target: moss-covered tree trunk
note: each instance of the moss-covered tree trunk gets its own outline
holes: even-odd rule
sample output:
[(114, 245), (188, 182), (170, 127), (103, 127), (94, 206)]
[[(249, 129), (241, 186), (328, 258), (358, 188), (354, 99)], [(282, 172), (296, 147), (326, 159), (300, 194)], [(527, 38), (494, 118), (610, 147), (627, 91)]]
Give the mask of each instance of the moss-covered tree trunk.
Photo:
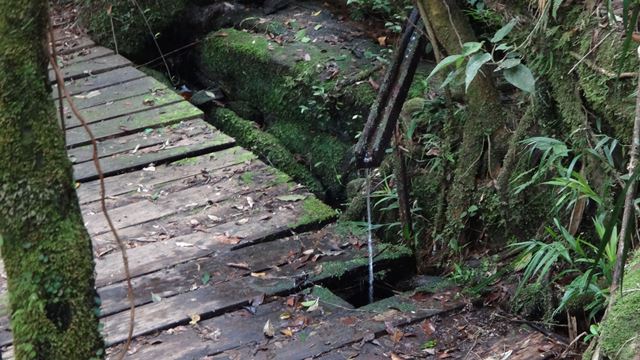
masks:
[[(496, 176), (506, 151), (505, 131), (506, 117), (499, 100), (499, 95), (488, 70), (479, 73), (470, 85), (465, 97), (468, 109), (463, 128), (462, 141), (458, 152), (453, 182), (448, 191), (447, 200), (448, 205), (447, 216), (449, 224), (446, 229), (451, 240), (458, 240), (464, 243), (468, 242), (465, 236), (465, 228), (461, 216), (473, 203), (478, 178)], [(449, 55), (462, 53), (462, 44), (467, 42), (478, 41), (468, 21), (455, 1), (447, 0), (421, 0), (438, 42)], [(484, 150), (491, 146), (491, 154)], [(487, 174), (481, 174), (481, 169), (485, 169)]]
[(95, 291), (91, 242), (83, 223), (73, 183), (71, 167), (64, 148), (63, 133), (58, 126), (53, 105), (49, 97), (50, 87), (47, 80), (47, 60), (45, 38), (48, 16), (46, 0), (2, 0), (0, 6), (0, 234), (3, 240), (1, 249), (7, 275), (11, 313), (11, 325), (14, 339), (16, 359), (89, 359), (102, 357), (103, 343), (98, 329), (97, 310), (97, 295)]

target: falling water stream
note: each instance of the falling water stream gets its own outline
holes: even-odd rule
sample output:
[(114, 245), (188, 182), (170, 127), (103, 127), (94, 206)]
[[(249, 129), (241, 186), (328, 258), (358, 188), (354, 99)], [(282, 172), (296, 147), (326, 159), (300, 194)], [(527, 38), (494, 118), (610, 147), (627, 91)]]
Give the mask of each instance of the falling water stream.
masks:
[(366, 181), (366, 195), (367, 217), (367, 234), (368, 256), (368, 270), (369, 274), (368, 281), (368, 291), (369, 303), (373, 303), (374, 295), (374, 290), (373, 286), (374, 281), (373, 262), (373, 250), (372, 227), (372, 222), (371, 199), (371, 170), (367, 167), (365, 171)]

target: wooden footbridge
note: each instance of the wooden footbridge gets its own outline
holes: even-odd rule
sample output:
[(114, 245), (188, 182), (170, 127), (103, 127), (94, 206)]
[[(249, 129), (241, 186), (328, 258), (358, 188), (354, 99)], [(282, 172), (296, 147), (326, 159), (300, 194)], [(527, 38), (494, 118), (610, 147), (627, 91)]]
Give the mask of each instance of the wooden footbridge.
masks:
[[(66, 86), (98, 141), (100, 162), (106, 178), (106, 197), (110, 215), (127, 247), (136, 304), (134, 340), (126, 358), (136, 359), (267, 358), (296, 359), (326, 355), (345, 346), (367, 342), (385, 334), (385, 320), (397, 326), (414, 322), (437, 313), (448, 306), (431, 299), (414, 300), (399, 295), (387, 301), (397, 305), (392, 317), (374, 320), (377, 311), (353, 310), (353, 306), (316, 285), (365, 269), (366, 246), (361, 248), (361, 238), (334, 229), (335, 212), (286, 175), (260, 161), (253, 153), (235, 145), (235, 141), (203, 120), (203, 113), (163, 84), (139, 71), (130, 61), (108, 49), (94, 45), (91, 39), (56, 29), (57, 44)], [(121, 255), (99, 207), (100, 192), (89, 137), (76, 117), (65, 106), (66, 143), (78, 186), (77, 190), (85, 223), (93, 241), (104, 338), (112, 357), (127, 339), (130, 312)], [(5, 359), (12, 357), (12, 340), (6, 304), (0, 324), (0, 344)], [(408, 256), (388, 250), (376, 259), (383, 262)], [(56, 104), (58, 95), (54, 85), (52, 96)], [(406, 312), (399, 312), (397, 303), (402, 305)]]

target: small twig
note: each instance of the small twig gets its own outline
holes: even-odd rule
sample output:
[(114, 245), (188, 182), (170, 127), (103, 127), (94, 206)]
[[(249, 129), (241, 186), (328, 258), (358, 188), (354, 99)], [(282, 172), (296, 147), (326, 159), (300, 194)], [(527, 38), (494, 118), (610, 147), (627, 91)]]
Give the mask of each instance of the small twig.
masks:
[(460, 35), (458, 32), (452, 17), (452, 14), (449, 6), (446, 1), (447, 0), (442, 0), (443, 3), (447, 10), (448, 14), (449, 21), (456, 36), (458, 40), (459, 44), (461, 48), (463, 47), (463, 43)]
[[(66, 135), (65, 137), (66, 126), (64, 116), (64, 106), (63, 101), (62, 90), (58, 85), (57, 88), (58, 98), (59, 106), (58, 104), (60, 120), (60, 125), (62, 133), (63, 143), (66, 149)], [(50, 16), (49, 18), (49, 27), (50, 31), (47, 34), (48, 42), (50, 45), (50, 51), (49, 55), (53, 58), (53, 60), (57, 62), (57, 53), (55, 43), (53, 36), (53, 27)]]
[(567, 74), (571, 74), (578, 66), (581, 63), (594, 51), (614, 32), (612, 31), (611, 31), (606, 35), (595, 45), (581, 58), (578, 61), (568, 72)]
[(163, 60), (163, 56), (165, 58), (175, 53), (188, 48), (196, 45), (203, 41), (201, 40), (197, 40), (185, 45), (166, 53), (162, 56), (157, 57), (145, 63), (138, 65), (134, 67), (138, 68), (149, 65), (159, 60)]
[(107, 8), (107, 13), (109, 17), (111, 28), (114, 45), (116, 54), (119, 54), (117, 38), (116, 37), (115, 29), (112, 12), (112, 5), (109, 5), (108, 10)]
[(561, 354), (560, 358), (565, 358), (565, 357), (569, 352), (575, 343), (581, 338), (587, 334), (586, 332), (582, 332), (582, 333), (575, 337), (566, 347), (565, 351)]
[(130, 0), (138, 9), (143, 19), (156, 47), (163, 62), (168, 75), (171, 82), (173, 83), (174, 79), (169, 68), (168, 64), (160, 47), (158, 43), (155, 35), (142, 8), (139, 4), (137, 0)]
[[(590, 60), (584, 59), (582, 62), (587, 66), (593, 70), (599, 73), (612, 79), (618, 78), (619, 79), (633, 78), (638, 76), (638, 72), (626, 72), (617, 74), (612, 71), (600, 67)], [(581, 60), (582, 56), (576, 52), (570, 51), (569, 54), (576, 59)]]

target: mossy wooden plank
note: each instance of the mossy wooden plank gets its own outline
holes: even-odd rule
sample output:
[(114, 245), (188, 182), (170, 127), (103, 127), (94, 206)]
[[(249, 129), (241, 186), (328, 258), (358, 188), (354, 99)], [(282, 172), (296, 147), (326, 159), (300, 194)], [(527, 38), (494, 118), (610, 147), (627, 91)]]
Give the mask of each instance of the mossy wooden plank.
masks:
[[(291, 203), (277, 199), (290, 191), (288, 185), (284, 184), (275, 186), (266, 190), (246, 190), (239, 193), (225, 195), (213, 193), (210, 200), (218, 200), (219, 202), (202, 201), (204, 196), (199, 197), (200, 202), (187, 202), (182, 209), (171, 211), (150, 208), (151, 200), (147, 211), (155, 211), (157, 216), (163, 210), (168, 215), (119, 229), (117, 234), (128, 243), (138, 246), (190, 234), (196, 231), (206, 231), (215, 235), (223, 234), (233, 239), (235, 249), (280, 236), (288, 236), (293, 231), (299, 232), (306, 229), (320, 226), (336, 218), (319, 215), (315, 217), (306, 215), (307, 210), (303, 202)], [(98, 255), (117, 250), (117, 245), (111, 232), (105, 231), (93, 237), (94, 252)], [(90, 211), (84, 214), (87, 221), (104, 221), (94, 220), (96, 215), (101, 216), (95, 211)], [(110, 212), (115, 212), (122, 217), (127, 216), (125, 212), (116, 210)], [(248, 196), (254, 204), (254, 208), (248, 208)], [(333, 272), (337, 273), (341, 268), (333, 267)], [(125, 218), (126, 223), (136, 222)], [(306, 222), (299, 221), (305, 217)], [(104, 224), (97, 224), (103, 228)], [(144, 215), (148, 218), (153, 215)]]
[[(128, 238), (129, 243), (138, 243), (142, 245), (129, 249), (132, 276), (139, 276), (151, 273), (185, 262), (198, 258), (209, 256), (218, 256), (218, 253), (228, 251), (233, 248), (233, 243), (251, 242), (255, 244), (265, 242), (270, 239), (291, 235), (293, 229), (287, 227), (286, 223), (298, 215), (300, 208), (291, 208), (281, 211), (274, 219), (274, 213), (268, 210), (259, 210), (250, 216), (239, 219), (232, 216), (233, 208), (224, 203), (218, 211), (204, 212), (208, 215), (212, 214), (221, 220), (214, 222), (205, 216), (201, 217), (181, 218), (188, 221), (195, 219), (209, 232), (205, 232), (190, 230), (167, 239), (166, 235), (154, 242), (156, 237), (141, 238), (147, 242), (136, 242), (133, 238)], [(98, 275), (97, 286), (103, 286), (120, 282), (126, 278), (121, 266), (121, 255), (115, 251), (105, 255), (96, 257), (96, 270), (104, 275)], [(237, 221), (246, 218), (255, 222), (237, 225)], [(115, 250), (115, 243), (113, 243), (111, 249)], [(227, 231), (229, 235), (223, 235)], [(238, 234), (243, 237), (234, 236)]]
[[(83, 78), (93, 75), (98, 74), (119, 68), (130, 66), (132, 63), (127, 59), (119, 55), (111, 55), (71, 64), (61, 69), (61, 71), (65, 81)], [(55, 75), (52, 69), (49, 72), (49, 78), (51, 82), (56, 82)]]
[[(151, 77), (144, 77), (96, 90), (74, 95), (73, 99), (76, 106), (80, 109), (91, 108), (89, 107), (105, 104), (110, 102), (133, 97), (138, 95), (151, 94), (158, 90), (167, 89), (165, 85)], [(67, 106), (65, 101), (65, 107)]]
[[(147, 75), (133, 67), (124, 67), (99, 74), (75, 80), (65, 81), (65, 86), (71, 95), (75, 95), (83, 93), (87, 93), (91, 91), (101, 89), (110, 86), (121, 84), (137, 79), (147, 77)], [(53, 99), (58, 99), (57, 84), (53, 83), (51, 95)]]
[[(230, 252), (231, 245), (216, 241), (215, 237), (198, 235), (199, 241), (193, 241), (186, 237), (170, 240), (172, 247), (163, 247), (143, 246), (139, 252), (136, 247), (128, 254), (131, 260), (139, 259), (151, 256), (157, 259), (162, 259), (156, 254), (161, 253), (165, 257), (176, 257), (175, 262), (165, 266), (165, 270), (157, 266), (154, 261), (144, 260), (154, 271), (142, 276), (133, 273), (134, 296), (136, 307), (152, 302), (151, 293), (167, 298), (193, 290), (197, 287), (209, 285), (213, 286), (256, 273), (267, 271), (277, 266), (284, 274), (298, 270), (310, 271), (323, 262), (319, 260), (325, 254), (336, 253), (335, 248), (337, 244), (322, 239), (324, 232), (313, 232), (294, 237), (289, 237), (262, 243)], [(124, 300), (127, 296), (127, 285), (122, 281), (98, 289), (101, 300), (101, 314), (105, 316), (126, 310), (128, 305)], [(338, 255), (330, 257), (333, 261), (338, 260), (345, 261), (364, 254), (360, 251), (344, 248)], [(108, 262), (119, 267), (121, 261), (115, 253)], [(184, 252), (199, 252), (198, 258), (192, 254), (190, 258), (182, 256)], [(319, 257), (314, 262), (311, 255), (306, 255), (304, 251), (311, 251)], [(108, 268), (98, 266), (98, 273), (108, 274)], [(187, 247), (176, 246), (175, 244), (194, 244)], [(334, 242), (338, 239), (326, 237)], [(202, 280), (205, 275), (206, 285)], [(231, 267), (227, 264), (238, 264)], [(138, 266), (139, 270), (146, 269)], [(173, 267), (168, 266), (178, 263)]]
[(95, 43), (89, 38), (85, 36), (80, 37), (74, 37), (62, 39), (60, 41), (56, 41), (56, 53), (59, 55), (65, 55), (80, 51), (95, 46)]
[[(114, 54), (114, 51), (105, 47), (97, 46), (69, 54), (60, 56), (57, 57), (61, 63), (61, 67), (63, 68), (73, 64), (98, 58), (108, 56)], [(49, 65), (49, 69), (51, 69), (51, 65)]]
[[(199, 134), (191, 138), (178, 140), (172, 144), (163, 143), (153, 146), (144, 148), (141, 152), (131, 153), (117, 154), (101, 160), (101, 168), (103, 176), (109, 176), (124, 172), (143, 168), (151, 164), (160, 164), (206, 153), (233, 146), (235, 143), (233, 139), (217, 130), (216, 132), (208, 134)], [(94, 180), (98, 178), (98, 174), (94, 163), (90, 161), (79, 164), (73, 166), (74, 172), (74, 177), (76, 181), (83, 182)]]
[[(164, 299), (159, 302), (140, 306), (136, 308), (137, 320), (133, 336), (138, 336), (169, 328), (174, 326), (188, 323), (193, 315), (197, 315), (203, 320), (249, 303), (256, 296), (292, 293), (301, 286), (306, 286), (328, 280), (331, 276), (321, 270), (320, 262), (324, 264), (324, 259), (321, 258), (315, 272), (301, 269), (289, 271), (284, 269), (278, 272), (271, 270), (260, 276), (249, 276), (211, 286), (204, 286), (192, 291)], [(105, 340), (108, 346), (122, 342), (126, 340), (127, 321), (129, 313), (125, 311), (103, 318)], [(346, 272), (363, 270), (367, 267), (366, 262), (345, 261)], [(396, 261), (406, 261), (406, 258), (401, 258)]]
[[(175, 189), (164, 187), (154, 194), (145, 194), (141, 196), (133, 196), (117, 203), (118, 207), (111, 207), (108, 212), (116, 228), (121, 229), (160, 219), (169, 215), (185, 212), (190, 212), (228, 200), (236, 194), (256, 192), (271, 187), (271, 182), (274, 177), (265, 177), (263, 181), (253, 183), (249, 186), (243, 183), (239, 176), (222, 176), (216, 179), (212, 179), (203, 177), (194, 179), (189, 187)], [(87, 229), (91, 235), (98, 235), (110, 231), (100, 209), (100, 204), (88, 204), (82, 208)], [(252, 168), (259, 171), (266, 168), (263, 164), (255, 163)], [(284, 189), (272, 189), (274, 193), (278, 195), (289, 188), (285, 187)], [(246, 200), (241, 199), (243, 203), (237, 202), (238, 207), (246, 205)]]
[[(156, 190), (169, 183), (180, 183), (185, 179), (201, 175), (203, 171), (210, 174), (227, 172), (226, 168), (243, 163), (247, 164), (256, 159), (255, 155), (240, 147), (234, 147), (224, 150), (159, 166), (152, 172), (142, 171), (113, 176), (105, 179), (106, 195), (108, 199), (114, 199), (125, 194), (141, 192), (151, 194)], [(100, 200), (98, 180), (84, 183), (76, 190), (81, 204), (86, 204)]]
[[(238, 346), (216, 355), (211, 354), (213, 359), (242, 359), (246, 358), (290, 360), (307, 359), (315, 358), (323, 354), (345, 346), (371, 340), (387, 335), (387, 328), (399, 328), (446, 312), (459, 307), (459, 305), (447, 304), (442, 304), (435, 301), (419, 301), (411, 299), (408, 294), (394, 296), (388, 302), (401, 304), (415, 308), (415, 311), (404, 311), (393, 309), (387, 312), (338, 310), (324, 314), (319, 314), (320, 310), (306, 316), (311, 318), (308, 325), (299, 333), (289, 337), (283, 334), (278, 330), (287, 328), (287, 323), (280, 325), (279, 314), (273, 314), (267, 317), (274, 325), (276, 331), (272, 340), (260, 347), (259, 356), (255, 356), (255, 347), (252, 342), (261, 340), (258, 336), (263, 334), (258, 332)], [(294, 317), (297, 309), (288, 308)], [(328, 306), (320, 300), (320, 309)], [(262, 324), (253, 324), (254, 329)]]
[[(195, 119), (178, 123), (167, 127), (157, 128), (112, 139), (108, 139), (98, 142), (98, 154), (99, 158), (103, 158), (118, 154), (129, 153), (143, 153), (153, 151), (152, 146), (165, 144), (165, 147), (183, 145), (188, 142), (189, 139), (199, 135), (214, 135), (218, 130), (201, 119)], [(93, 145), (88, 145), (71, 149), (67, 152), (70, 159), (74, 164), (78, 164), (93, 160)]]
[[(89, 126), (96, 140), (102, 140), (107, 138), (126, 135), (149, 128), (154, 128), (169, 125), (184, 120), (190, 120), (202, 116), (202, 112), (188, 102), (180, 102), (174, 104), (108, 120), (91, 124)], [(67, 147), (71, 148), (80, 146), (90, 144), (90, 137), (82, 126), (66, 130)]]
[[(121, 116), (128, 115), (179, 102), (185, 102), (186, 100), (171, 90), (165, 89), (159, 89), (153, 92), (115, 101), (110, 101), (104, 104), (83, 109), (81, 113), (84, 119), (88, 124), (102, 120), (106, 120)], [(65, 114), (65, 125), (67, 129), (82, 126), (77, 117), (68, 109)]]

